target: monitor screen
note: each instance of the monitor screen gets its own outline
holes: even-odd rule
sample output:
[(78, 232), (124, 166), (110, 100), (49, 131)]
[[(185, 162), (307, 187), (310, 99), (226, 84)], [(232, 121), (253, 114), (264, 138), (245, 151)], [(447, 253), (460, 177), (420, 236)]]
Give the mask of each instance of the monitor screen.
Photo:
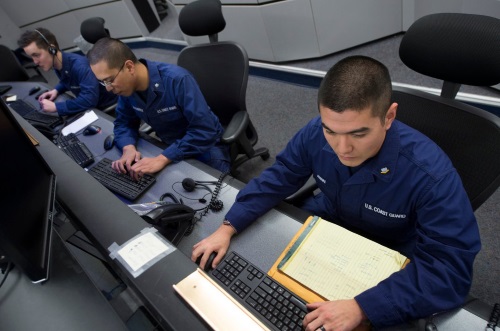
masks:
[(32, 282), (42, 282), (48, 278), (55, 192), (55, 175), (26, 134), (21, 126), (4, 101), (0, 99), (0, 150), (3, 156), (0, 165), (0, 253), (28, 276)]

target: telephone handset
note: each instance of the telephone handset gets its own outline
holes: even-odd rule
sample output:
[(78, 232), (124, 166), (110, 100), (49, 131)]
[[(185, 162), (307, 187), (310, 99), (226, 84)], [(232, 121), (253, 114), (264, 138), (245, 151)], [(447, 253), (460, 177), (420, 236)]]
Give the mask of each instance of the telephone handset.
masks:
[(179, 203), (167, 203), (169, 204), (162, 205), (150, 211), (141, 217), (147, 222), (152, 225), (161, 227), (166, 226), (169, 224), (180, 222), (191, 222), (195, 214), (194, 210), (190, 207)]
[(194, 222), (195, 214), (196, 212), (192, 208), (181, 203), (170, 193), (166, 193), (160, 198), (161, 202), (165, 196), (169, 196), (174, 201), (171, 203), (165, 203), (141, 216), (145, 221), (153, 226), (164, 236), (176, 246)]

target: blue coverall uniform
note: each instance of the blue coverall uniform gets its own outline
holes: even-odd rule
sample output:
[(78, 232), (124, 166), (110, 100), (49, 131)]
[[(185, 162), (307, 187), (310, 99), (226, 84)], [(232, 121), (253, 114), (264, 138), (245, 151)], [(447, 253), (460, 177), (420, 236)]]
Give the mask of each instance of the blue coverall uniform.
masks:
[(340, 161), (325, 139), (319, 116), (300, 130), (277, 157), (274, 165), (264, 171), (261, 176), (251, 181), (237, 196), (235, 203), (226, 216), (238, 232), (242, 231), (253, 221), (302, 186), (312, 174), (322, 192), (304, 204), (303, 208), (317, 215), (398, 251), (411, 259), (410, 263), (402, 270), (355, 297), (364, 312), (375, 328), (393, 325), (456, 307), (463, 303), (471, 285), (473, 261), (481, 246), (478, 228), (471, 206), (458, 174), (445, 154), (437, 145), (419, 132), (396, 120), (388, 131), (384, 142), (378, 154), (367, 161), (353, 174)]
[(62, 52), (62, 61), (63, 67), (59, 70), (54, 70), (57, 76), (60, 80), (55, 88), (59, 95), (67, 91), (71, 91), (75, 95), (74, 99), (55, 103), (58, 114), (61, 116), (69, 115), (84, 111), (90, 108), (94, 108), (103, 109), (115, 103), (118, 97), (107, 91), (105, 87), (100, 84), (91, 70), (90, 66), (86, 57), (76, 54)]
[(161, 140), (169, 146), (161, 153), (173, 162), (178, 162), (186, 158), (195, 158), (223, 172), (228, 172), (230, 167), (230, 160), (228, 147), (218, 142), (224, 131), (218, 118), (209, 108), (194, 78), (184, 69), (175, 65), (140, 59), (148, 67), (149, 77), (149, 87), (144, 93), (147, 99), (146, 103), (137, 92), (128, 97), (120, 96), (116, 110), (116, 118), (114, 122), (115, 143), (121, 150), (125, 145), (135, 144), (138, 137), (138, 130), (141, 120), (149, 124)]

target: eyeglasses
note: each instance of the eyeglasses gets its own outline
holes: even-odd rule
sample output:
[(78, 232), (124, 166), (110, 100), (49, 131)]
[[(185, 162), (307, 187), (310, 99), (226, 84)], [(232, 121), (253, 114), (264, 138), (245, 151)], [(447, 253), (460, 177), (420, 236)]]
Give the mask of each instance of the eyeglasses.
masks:
[(124, 62), (121, 67), (117, 74), (113, 77), (111, 79), (103, 80), (99, 80), (99, 83), (105, 87), (107, 87), (113, 84), (114, 81), (122, 70), (124, 68), (125, 62)]

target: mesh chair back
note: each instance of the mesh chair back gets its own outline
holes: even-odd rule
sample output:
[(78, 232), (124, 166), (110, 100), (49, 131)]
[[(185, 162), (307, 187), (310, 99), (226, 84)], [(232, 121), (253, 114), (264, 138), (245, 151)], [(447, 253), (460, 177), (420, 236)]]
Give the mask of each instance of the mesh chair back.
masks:
[(178, 58), (178, 65), (190, 71), (195, 78), (208, 104), (212, 110), (219, 118), (222, 125), (226, 126), (237, 111), (246, 110), (246, 92), (248, 77), (249, 64), (246, 52), (240, 45), (230, 42), (220, 42), (213, 44), (206, 44), (191, 46), (182, 50)]
[(105, 25), (105, 20), (100, 17), (93, 17), (85, 20), (81, 23), (80, 30), (81, 35), (88, 43), (95, 44), (99, 39), (110, 36), (109, 30), (105, 28), (104, 23)]
[(496, 18), (482, 15), (454, 13), (441, 13), (424, 16), (412, 24), (403, 37), (400, 45), (399, 54), (403, 63), (413, 70), (425, 75), (447, 81), (463, 84), (479, 86), (491, 86), (500, 82), (500, 20)]
[(474, 210), (478, 208), (500, 186), (500, 118), (484, 110), (453, 100), (447, 99), (422, 92), (399, 87), (395, 87), (393, 91), (393, 101), (398, 103), (397, 119), (406, 124), (418, 130), (430, 138), (440, 146), (449, 157), (459, 174)]

